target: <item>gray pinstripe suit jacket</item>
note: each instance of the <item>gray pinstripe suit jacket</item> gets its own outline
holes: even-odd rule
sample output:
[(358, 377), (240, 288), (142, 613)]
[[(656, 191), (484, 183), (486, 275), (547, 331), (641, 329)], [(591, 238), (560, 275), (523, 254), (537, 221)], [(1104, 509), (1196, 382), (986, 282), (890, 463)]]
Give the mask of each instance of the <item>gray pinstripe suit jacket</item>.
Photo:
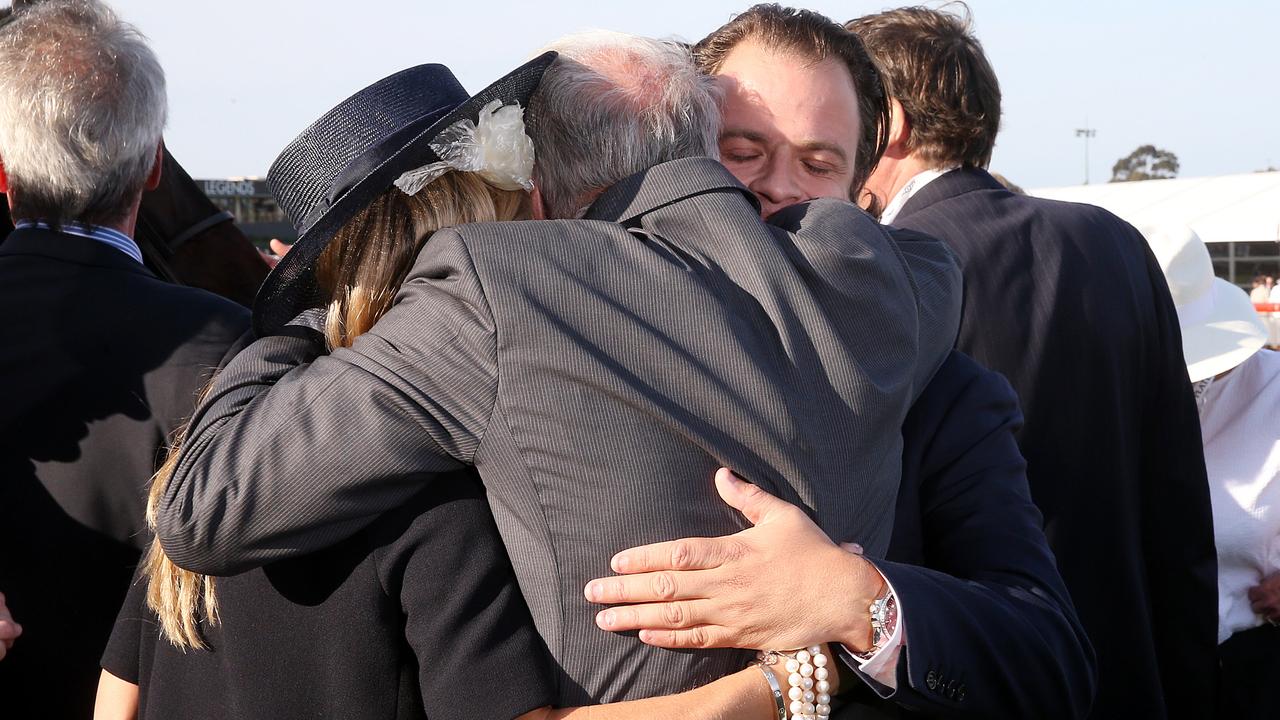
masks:
[(910, 405), (953, 344), (959, 310), (960, 275), (948, 251), (934, 240), (898, 245), (872, 219), (850, 204), (817, 200), (764, 224), (749, 193), (716, 161), (700, 158), (665, 163), (613, 186), (600, 197), (583, 220), (481, 224), (440, 231), (426, 245), (391, 311), (352, 347), (313, 360), (310, 341), (282, 335), (261, 340), (232, 361), (200, 409), (160, 510), (159, 536), (173, 559), (196, 570), (227, 573), (336, 542), (414, 493), (436, 473), (472, 463), (478, 468), (535, 622), (561, 669), (562, 703), (610, 701), (676, 691), (742, 667), (741, 651), (678, 653), (646, 647), (632, 636), (600, 632), (581, 590), (588, 579), (609, 573), (608, 558), (621, 548), (680, 536), (725, 534), (743, 529), (743, 520), (716, 497), (711, 474), (722, 464), (808, 510), (834, 539), (860, 542), (874, 555), (887, 549), (900, 471), (902, 421)]

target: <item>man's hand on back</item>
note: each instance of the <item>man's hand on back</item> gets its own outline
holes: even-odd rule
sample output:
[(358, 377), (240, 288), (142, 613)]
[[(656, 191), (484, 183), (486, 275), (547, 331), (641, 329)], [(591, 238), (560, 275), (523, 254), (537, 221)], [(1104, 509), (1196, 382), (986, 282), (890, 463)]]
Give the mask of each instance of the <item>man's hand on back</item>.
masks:
[(654, 646), (677, 648), (731, 647), (784, 650), (837, 641), (859, 651), (871, 646), (871, 632), (867, 607), (885, 585), (880, 573), (866, 560), (837, 546), (799, 509), (734, 476), (723, 467), (714, 479), (720, 495), (730, 505), (744, 514), (754, 527), (730, 536), (715, 538), (688, 538), (624, 550), (613, 558), (610, 566), (621, 576), (591, 580), (583, 591), (588, 601), (615, 606), (598, 613), (597, 624), (608, 631), (638, 630), (641, 641)]

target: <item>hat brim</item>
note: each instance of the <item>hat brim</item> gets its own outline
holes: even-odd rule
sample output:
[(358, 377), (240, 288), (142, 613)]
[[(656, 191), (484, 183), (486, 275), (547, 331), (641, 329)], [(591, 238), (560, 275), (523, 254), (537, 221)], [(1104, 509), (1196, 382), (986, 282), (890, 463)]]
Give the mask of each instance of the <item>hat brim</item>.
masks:
[(1267, 338), (1267, 331), (1247, 295), (1243, 290), (1220, 278), (1215, 278), (1213, 286), (1213, 309), (1209, 316), (1195, 323), (1182, 325), (1183, 350), (1191, 382), (1195, 382), (1216, 376), (1241, 364), (1265, 345)]
[(317, 297), (312, 281), (316, 262), (336, 233), (406, 172), (439, 160), (429, 143), (442, 131), (465, 118), (475, 122), (481, 109), (494, 100), (501, 100), (503, 105), (517, 103), (526, 108), (545, 71), (557, 57), (556, 52), (546, 52), (505, 75), (457, 106), (408, 140), (399, 148), (357, 180), (301, 233), (291, 248), (264, 281), (256, 296), (253, 311), (253, 328), (258, 337), (274, 334), (303, 311), (318, 305), (322, 299)]

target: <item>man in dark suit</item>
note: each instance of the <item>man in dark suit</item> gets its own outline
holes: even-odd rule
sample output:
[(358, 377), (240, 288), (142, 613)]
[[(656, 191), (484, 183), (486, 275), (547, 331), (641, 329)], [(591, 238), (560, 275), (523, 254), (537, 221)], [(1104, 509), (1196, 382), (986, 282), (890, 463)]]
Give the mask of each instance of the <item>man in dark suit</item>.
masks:
[(1060, 568), (1099, 656), (1099, 690), (1094, 717), (1208, 717), (1212, 712), (1216, 611), (1216, 562), (1198, 419), (1183, 361), (1177, 317), (1162, 274), (1142, 237), (1130, 226), (1100, 208), (1053, 202), (1010, 193), (986, 172), (1000, 121), (1000, 93), (995, 75), (965, 18), (933, 10), (907, 7), (850, 22), (882, 70), (893, 105), (888, 150), (868, 184), (888, 224), (928, 233), (947, 241), (963, 264), (966, 301), (957, 348), (1007, 377), (1018, 394), (1027, 418), (1017, 440), (1029, 463), (1028, 476)]
[[(1079, 718), (1087, 712), (1093, 696), (1092, 654), (1044, 537), (1041, 516), (1030, 499), (1022, 458), (1011, 435), (1022, 419), (1008, 382), (959, 353), (953, 353), (926, 387), (903, 426), (903, 473), (889, 555), (874, 562), (903, 600), (898, 621), (903, 633), (896, 651), (887, 643), (884, 660), (843, 656), (865, 682), (847, 684), (835, 717), (852, 718), (910, 715), (1024, 718)], [(869, 109), (880, 91), (878, 77), (858, 40), (832, 21), (814, 12), (763, 5), (751, 8), (700, 42), (694, 49), (704, 71), (717, 77), (724, 91), (721, 155), (727, 167), (755, 193), (771, 222), (786, 222), (786, 207), (812, 197), (857, 195), (879, 156), (880, 122)], [(797, 618), (773, 619), (763, 598), (779, 583), (785, 560), (769, 562), (775, 546), (791, 547), (806, 525), (786, 504), (759, 492), (744, 510), (758, 526), (730, 538), (682, 540), (635, 552), (627, 572), (643, 572), (601, 598), (605, 602), (646, 602), (647, 606), (613, 608), (628, 620), (619, 626), (656, 632), (665, 646), (688, 647), (687, 633), (666, 633), (681, 604), (694, 599), (677, 590), (672, 604), (648, 590), (657, 573), (667, 574), (678, 588), (688, 584), (686, 572), (721, 580), (711, 593), (703, 589), (694, 601), (715, 603), (723, 611), (703, 615), (721, 644), (749, 643), (757, 626), (798, 624)], [(935, 240), (910, 231), (892, 230), (899, 249), (908, 259)]]
[(147, 483), (210, 372), (248, 325), (245, 310), (205, 292), (163, 283), (144, 267), (132, 234), (141, 192), (157, 183), (165, 100), (163, 71), (140, 35), (98, 4), (47, 2), (22, 11), (0, 34), (0, 107), (11, 122), (0, 129), (0, 191), (5, 193), (18, 227), (0, 245), (0, 306), (6, 308), (7, 342), (0, 344), (0, 374), (7, 392), (0, 413), (0, 587), (25, 633), (0, 666), (0, 704), (6, 717), (90, 717), (99, 670), (98, 661), (148, 533), (144, 517)]
[[(158, 507), (158, 532), (172, 560), (197, 570), (227, 572), (333, 542), (418, 490), (424, 479), (468, 463), (478, 467), (535, 621), (558, 664), (562, 704), (610, 701), (670, 692), (741, 667), (752, 655), (741, 651), (666, 653), (627, 635), (600, 632), (582, 588), (618, 549), (687, 532), (732, 533), (743, 521), (715, 498), (708, 477), (724, 463), (791, 502), (807, 507), (828, 535), (883, 553), (889, 537), (901, 458), (899, 427), (910, 403), (950, 350), (959, 279), (939, 241), (924, 241), (909, 264), (874, 221), (850, 203), (828, 200), (793, 209), (783, 227), (765, 225), (753, 197), (714, 159), (717, 123), (716, 95), (682, 48), (669, 43), (608, 34), (569, 39), (553, 47), (592, 66), (562, 58), (545, 73), (529, 122), (540, 141), (592, 136), (592, 144), (545, 145), (535, 172), (534, 215), (579, 219), (463, 226), (438, 232), (427, 243), (392, 309), (351, 347), (314, 360), (297, 326), (259, 340), (229, 364), (196, 414), (190, 437)], [(822, 537), (822, 544), (794, 561), (795, 583), (826, 605), (840, 605), (849, 622), (829, 625), (850, 648), (869, 650), (868, 607), (884, 587), (878, 570)], [(282, 421), (308, 443), (267, 440)]]

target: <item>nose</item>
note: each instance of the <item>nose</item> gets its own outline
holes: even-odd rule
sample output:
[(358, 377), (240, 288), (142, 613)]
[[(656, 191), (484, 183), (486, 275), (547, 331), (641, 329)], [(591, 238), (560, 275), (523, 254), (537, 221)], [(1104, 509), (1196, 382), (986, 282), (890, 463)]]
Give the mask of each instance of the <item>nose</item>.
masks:
[(803, 195), (794, 175), (785, 159), (775, 155), (769, 158), (764, 169), (748, 187), (757, 197), (761, 204), (761, 215), (766, 218), (779, 210), (802, 201)]

